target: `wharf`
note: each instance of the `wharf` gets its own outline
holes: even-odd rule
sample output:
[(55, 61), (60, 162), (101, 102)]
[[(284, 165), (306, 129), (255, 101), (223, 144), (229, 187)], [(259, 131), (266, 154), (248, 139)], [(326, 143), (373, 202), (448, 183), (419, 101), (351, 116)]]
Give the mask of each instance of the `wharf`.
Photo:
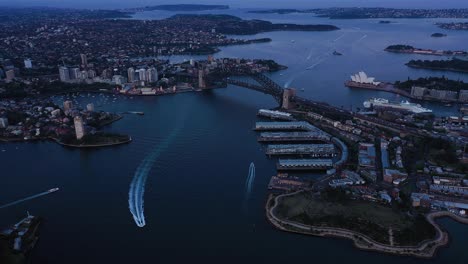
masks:
[(281, 171), (286, 171), (293, 170), (300, 171), (321, 170), (325, 170), (333, 167), (333, 163), (331, 159), (280, 159), (278, 163), (277, 164), (277, 169)]
[(280, 145), (270, 145), (267, 147), (266, 154), (271, 156), (272, 155), (309, 155), (313, 157), (332, 157), (336, 155), (335, 148), (333, 144), (284, 144)]
[(261, 133), (257, 140), (260, 142), (315, 142), (319, 141), (328, 142), (330, 141), (330, 136), (322, 132), (318, 131), (312, 132), (265, 132)]
[(257, 122), (255, 126), (254, 130), (259, 131), (313, 131), (318, 129), (307, 122), (303, 121), (293, 121), (291, 122)]

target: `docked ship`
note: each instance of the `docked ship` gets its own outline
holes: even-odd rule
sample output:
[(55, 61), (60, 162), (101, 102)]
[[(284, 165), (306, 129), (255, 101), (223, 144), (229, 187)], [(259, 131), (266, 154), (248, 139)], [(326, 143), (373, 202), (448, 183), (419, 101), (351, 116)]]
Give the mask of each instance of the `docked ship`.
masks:
[(289, 121), (294, 120), (293, 116), (289, 113), (277, 111), (262, 109), (261, 108), (258, 112), (259, 117), (260, 116), (267, 117), (273, 119), (283, 120), (287, 120)]
[(381, 98), (374, 98), (364, 102), (363, 104), (365, 108), (387, 108), (395, 110), (409, 112), (418, 114), (421, 113), (432, 113), (432, 110), (423, 107), (419, 104), (411, 103), (407, 101), (402, 101), (399, 103), (393, 103), (389, 102), (389, 100)]

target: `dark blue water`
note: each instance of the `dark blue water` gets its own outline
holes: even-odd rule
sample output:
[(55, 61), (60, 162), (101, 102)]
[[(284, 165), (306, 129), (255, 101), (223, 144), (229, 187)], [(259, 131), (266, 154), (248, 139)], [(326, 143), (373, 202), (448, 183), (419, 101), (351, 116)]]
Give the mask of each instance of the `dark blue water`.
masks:
[[(79, 150), (67, 149), (50, 142), (1, 144), (0, 160), (2, 164), (0, 202), (5, 203), (55, 187), (62, 188), (59, 192), (0, 211), (0, 226), (11, 224), (24, 216), (26, 210), (45, 218), (39, 243), (34, 254), (34, 263), (145, 263), (206, 262), (211, 263), (268, 261), (272, 263), (299, 261), (330, 263), (357, 261), (364, 263), (467, 263), (466, 241), (468, 234), (467, 227), (447, 219), (440, 220), (453, 237), (450, 246), (442, 250), (436, 259), (430, 261), (384, 255), (356, 250), (347, 240), (317, 238), (285, 233), (276, 230), (266, 222), (263, 208), (267, 196), (266, 187), (271, 176), (275, 174), (275, 161), (267, 158), (252, 129), (258, 108), (275, 107), (273, 98), (251, 91), (231, 86), (217, 91), (158, 97), (119, 97), (115, 100), (102, 95), (78, 97), (77, 102), (83, 105), (90, 102), (107, 111), (145, 111), (145, 116), (130, 115), (106, 129), (131, 135), (134, 140), (131, 144), (96, 150)], [(304, 95), (338, 105), (353, 104), (378, 93), (348, 90), (341, 84), (348, 75), (362, 69), (383, 80), (404, 79), (406, 75), (417, 76), (431, 74), (424, 71), (411, 71), (400, 64), (409, 58), (376, 51), (374, 57), (366, 57), (388, 43), (397, 42), (398, 25), (410, 28), (410, 32), (401, 33), (403, 38), (425, 47), (461, 47), (466, 36), (453, 32), (445, 39), (424, 41), (419, 39), (434, 31), (430, 21), (422, 20), (421, 24), (404, 20), (399, 24), (380, 26), (367, 21), (349, 21), (348, 29), (341, 32), (307, 33), (289, 33), (281, 32), (262, 34), (274, 38), (273, 43), (225, 48), (217, 56), (245, 56), (275, 59), (291, 67), (283, 74), (272, 74), (277, 81), (285, 83), (294, 76), (290, 86), (305, 89)], [(181, 130), (155, 162), (149, 174), (144, 198), (146, 224), (144, 228), (137, 227), (128, 208), (128, 196), (129, 186), (141, 161), (165, 141), (182, 124)], [(312, 71), (300, 72), (316, 57), (330, 49), (330, 45), (336, 45), (346, 55), (342, 57), (328, 57)], [(251, 161), (255, 163), (256, 175), (249, 201), (245, 207), (245, 183)], [(355, 33), (352, 27), (359, 27), (369, 35), (366, 42), (350, 45), (363, 36), (362, 32)], [(276, 19), (303, 21), (307, 18), (291, 16)], [(340, 39), (330, 44), (345, 33)]]

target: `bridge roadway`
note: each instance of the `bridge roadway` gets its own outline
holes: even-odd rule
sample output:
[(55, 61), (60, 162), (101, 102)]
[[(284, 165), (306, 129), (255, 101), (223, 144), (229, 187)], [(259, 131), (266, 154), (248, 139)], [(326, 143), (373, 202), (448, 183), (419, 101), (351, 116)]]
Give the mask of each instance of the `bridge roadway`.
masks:
[[(441, 136), (431, 133), (425, 132), (419, 129), (395, 123), (364, 115), (332, 106), (327, 103), (315, 101), (298, 96), (294, 96), (289, 100), (299, 105), (326, 112), (340, 115), (350, 119), (356, 119), (362, 122), (389, 129), (398, 132), (402, 132), (412, 134), (418, 136), (430, 136), (434, 138)], [(267, 94), (272, 95), (279, 104), (282, 104), (284, 89), (269, 78), (263, 74), (246, 74), (259, 84), (255, 84), (245, 81), (241, 81), (230, 78), (226, 78), (226, 82), (230, 84), (247, 88)]]

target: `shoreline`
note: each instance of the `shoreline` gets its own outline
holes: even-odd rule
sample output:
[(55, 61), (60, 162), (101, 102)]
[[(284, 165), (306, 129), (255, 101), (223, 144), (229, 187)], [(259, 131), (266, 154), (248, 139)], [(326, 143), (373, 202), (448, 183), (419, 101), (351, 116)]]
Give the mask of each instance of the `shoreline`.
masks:
[(412, 96), (410, 93), (402, 89), (398, 88), (396, 88), (393, 84), (389, 83), (385, 83), (384, 82), (382, 86), (368, 86), (353, 82), (354, 81), (347, 81), (343, 84), (347, 87), (351, 89), (359, 89), (379, 91), (386, 92), (399, 95), (415, 100), (431, 102), (442, 103), (457, 103), (461, 104), (466, 103), (456, 99), (448, 100), (450, 99), (441, 100), (436, 98), (424, 97), (420, 97), (422, 98)]
[(127, 140), (119, 142), (111, 143), (94, 144), (86, 145), (70, 144), (64, 143), (59, 140), (55, 138), (49, 138), (51, 139), (58, 144), (65, 147), (74, 148), (79, 148), (83, 149), (88, 148), (98, 148), (115, 146), (125, 144), (132, 142), (132, 138), (130, 136)]
[(408, 67), (418, 69), (425, 69), (435, 71), (444, 71), (453, 72), (468, 73), (468, 70), (464, 70), (451, 68), (446, 68), (434, 67), (430, 67), (415, 65), (408, 63), (404, 64)]
[(436, 229), (436, 237), (430, 240), (421, 241), (417, 246), (393, 246), (380, 243), (361, 233), (346, 229), (333, 227), (327, 227), (311, 226), (278, 218), (274, 213), (279, 200), (283, 197), (294, 195), (303, 191), (298, 191), (293, 193), (279, 195), (275, 197), (270, 193), (265, 206), (267, 220), (276, 228), (284, 232), (321, 237), (331, 237), (352, 240), (355, 247), (361, 250), (372, 251), (376, 252), (402, 256), (407, 256), (425, 259), (431, 259), (435, 257), (438, 251), (443, 247), (449, 245), (449, 234), (442, 229), (435, 221), (437, 218), (449, 217), (456, 221), (464, 224), (468, 224), (468, 219), (462, 218), (446, 211), (433, 212), (429, 213), (425, 216), (426, 220)]

